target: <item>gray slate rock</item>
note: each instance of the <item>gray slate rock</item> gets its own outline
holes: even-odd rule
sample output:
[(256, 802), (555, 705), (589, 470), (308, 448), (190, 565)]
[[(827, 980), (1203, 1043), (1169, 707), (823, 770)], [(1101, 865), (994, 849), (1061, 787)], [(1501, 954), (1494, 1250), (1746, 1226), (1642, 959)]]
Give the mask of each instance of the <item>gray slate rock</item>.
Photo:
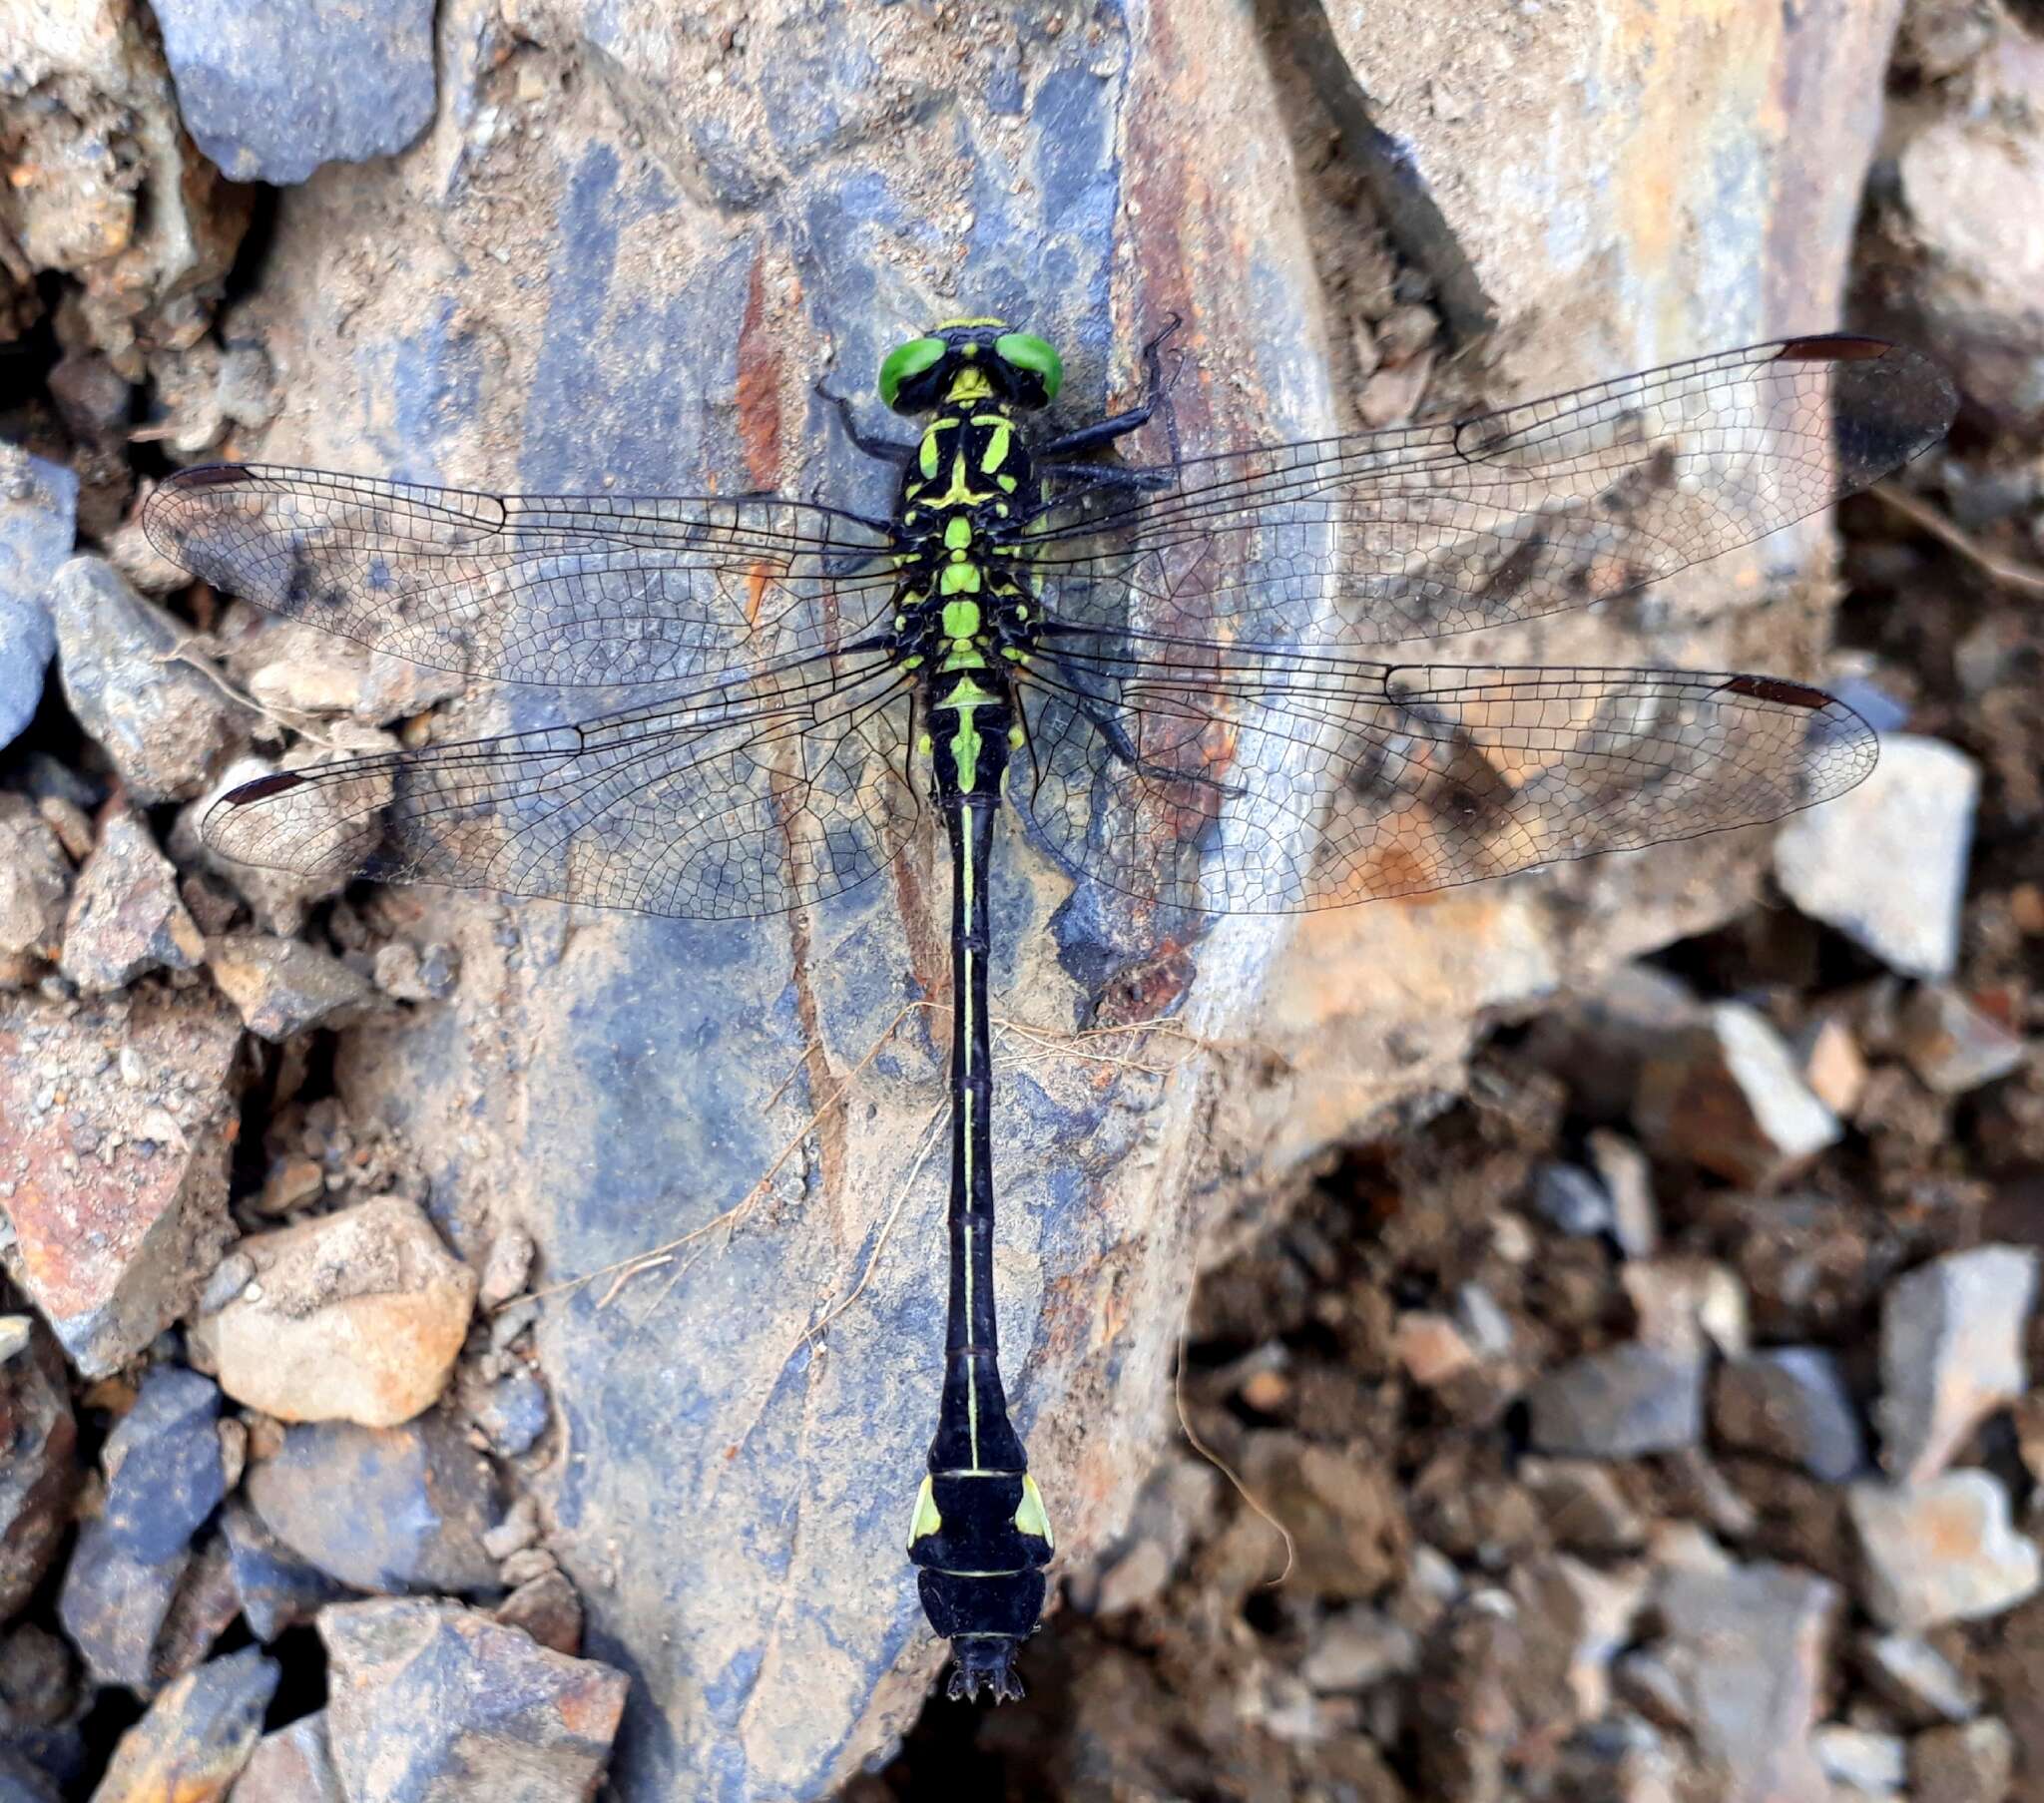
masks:
[(338, 1581), (366, 1591), (445, 1590), (459, 1593), (498, 1589), (497, 1568), (482, 1541), (503, 1514), (491, 1465), (442, 1413), (431, 1412), (395, 1429), (367, 1429), (343, 1422), (292, 1427), (278, 1456), (253, 1468), (245, 1482), (248, 1496), (264, 1527), (289, 1550)]
[(110, 1803), (138, 1803), (157, 1798), (199, 1799), (219, 1796), (244, 1768), (260, 1734), (263, 1716), (280, 1678), (279, 1665), (252, 1646), (195, 1668), (162, 1691), (141, 1720), (122, 1737), (96, 1795)]
[(30, 800), (18, 793), (0, 793), (0, 956), (26, 953), (41, 959), (56, 949), (60, 943), (72, 871), (58, 838)]
[(3, 1316), (10, 1342), (19, 1335), (24, 1343), (0, 1361), (0, 1620), (9, 1619), (25, 1604), (52, 1563), (69, 1525), (72, 1501), (82, 1476), (76, 1455), (77, 1435), (62, 1359), (48, 1331), (31, 1316)]
[(229, 1796), (226, 1803), (348, 1803), (332, 1763), (324, 1710), (303, 1717), (259, 1740)]
[(1948, 977), (1957, 962), (1959, 919), (1979, 781), (1977, 765), (1963, 753), (1937, 740), (1897, 733), (1884, 739), (1875, 772), (1847, 794), (1791, 817), (1777, 835), (1772, 853), (1777, 880), (1799, 911), (1844, 933), (1894, 971), (1927, 978)]
[(152, 1654), (190, 1563), (191, 1553), (182, 1546), (161, 1560), (140, 1559), (123, 1547), (119, 1534), (102, 1518), (83, 1524), (70, 1556), (58, 1601), (58, 1615), (96, 1682), (146, 1691), (153, 1677)]
[(1916, 1634), (1892, 1631), (1868, 1636), (1859, 1647), (1859, 1666), (1872, 1686), (1907, 1726), (1917, 1727), (1966, 1721), (1976, 1714), (1981, 1703), (1978, 1688), (1941, 1651)]
[(78, 878), (65, 927), (59, 969), (87, 995), (116, 991), (154, 969), (193, 970), (204, 960), (205, 940), (179, 895), (177, 872), (159, 849), (146, 823), (131, 810), (123, 809), (109, 818), (99, 843)]
[(236, 182), (302, 183), (323, 163), (362, 161), (399, 152), (431, 123), (435, 102), (432, 0), (356, 0), (344, 8), (303, 0), (246, 7), (233, 0), (165, 0), (156, 9), (184, 120), (202, 151)]
[(145, 1376), (137, 1401), (109, 1436), (102, 1457), (109, 1481), (104, 1525), (118, 1547), (141, 1561), (160, 1561), (186, 1549), (227, 1492), (227, 1477), (217, 1425), (223, 1404), (219, 1387), (200, 1373), (174, 1366), (156, 1366)]
[(1882, 1465), (1898, 1482), (1917, 1483), (1940, 1471), (1983, 1418), (2023, 1394), (2028, 1380), (2022, 1342), (2038, 1283), (2037, 1253), (2029, 1247), (1988, 1245), (1934, 1259), (1890, 1284), (1883, 1301), (1881, 1355), (1883, 1395), (1875, 1410), (1883, 1441)]
[(1535, 1174), (1530, 1198), (1534, 1210), (1561, 1232), (1579, 1236), (1602, 1232), (1614, 1223), (1612, 1198), (1593, 1172), (1574, 1163), (1553, 1161), (1542, 1164)]
[(305, 942), (256, 933), (237, 933), (210, 941), (206, 954), (216, 984), (236, 1007), (250, 1031), (273, 1043), (333, 1022), (336, 1018), (373, 1000), (376, 993), (369, 981), (329, 954)]
[(2026, 1054), (2024, 1039), (1973, 1007), (1964, 998), (1943, 985), (1927, 985), (1916, 990), (1902, 1008), (1898, 1022), (1900, 1050), (1923, 1084), (1939, 1095), (1959, 1096), (2014, 1072), (2023, 1064)]
[(1868, 1480), (1851, 1486), (1846, 1501), (1862, 1552), (1861, 1598), (1869, 1613), (1889, 1628), (1915, 1632), (1950, 1621), (1986, 1618), (2011, 1608), (2036, 1591), (2044, 1573), (2037, 1545), (2012, 1528), (2008, 1493), (1997, 1478), (1983, 1470), (1947, 1472), (1907, 1489)]
[(131, 797), (146, 805), (198, 794), (255, 717), (205, 676), (173, 655), (188, 634), (173, 618), (138, 595), (112, 565), (96, 557), (76, 557), (53, 577), (50, 588), (64, 691), (72, 710), (120, 771)]
[(242, 1612), (256, 1638), (267, 1644), (288, 1626), (312, 1619), (321, 1607), (344, 1596), (346, 1587), (283, 1546), (248, 1505), (236, 1497), (223, 1510), (221, 1528)]
[(1705, 1366), (1701, 1352), (1688, 1352), (1637, 1342), (1629, 1342), (1578, 1358), (1544, 1375), (1530, 1393), (1532, 1443), (1543, 1453), (1620, 1459), (1697, 1445), (1703, 1435)]
[(0, 748), (11, 742), (25, 728), (40, 702), (45, 672), (56, 645), (55, 630), (44, 594), (51, 579), (73, 550), (78, 481), (74, 471), (0, 444)]
[(343, 1794), (357, 1803), (402, 1803), (413, 1797), (466, 1795), (517, 1799), (592, 1797), (605, 1769), (629, 1688), (624, 1673), (542, 1647), (527, 1635), (449, 1602), (407, 1599), (335, 1605), (321, 1612), (318, 1626), (332, 1665), (327, 1737)]
[(1829, 1351), (1813, 1347), (1791, 1347), (1766, 1351), (1730, 1361), (1716, 1375), (1712, 1400), (1712, 1426), (1726, 1444), (1797, 1465), (1824, 1482), (1839, 1482), (1858, 1472), (1865, 1462), (1865, 1447), (1859, 1419), (1838, 1361)]

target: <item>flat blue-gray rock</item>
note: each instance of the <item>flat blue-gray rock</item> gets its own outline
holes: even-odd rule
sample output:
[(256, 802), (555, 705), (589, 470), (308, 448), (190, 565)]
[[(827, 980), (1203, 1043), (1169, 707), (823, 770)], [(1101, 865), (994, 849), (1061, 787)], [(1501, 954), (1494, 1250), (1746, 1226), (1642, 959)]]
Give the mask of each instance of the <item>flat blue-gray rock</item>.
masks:
[(34, 715), (57, 639), (44, 591), (73, 548), (78, 481), (74, 471), (0, 444), (0, 747), (15, 739)]

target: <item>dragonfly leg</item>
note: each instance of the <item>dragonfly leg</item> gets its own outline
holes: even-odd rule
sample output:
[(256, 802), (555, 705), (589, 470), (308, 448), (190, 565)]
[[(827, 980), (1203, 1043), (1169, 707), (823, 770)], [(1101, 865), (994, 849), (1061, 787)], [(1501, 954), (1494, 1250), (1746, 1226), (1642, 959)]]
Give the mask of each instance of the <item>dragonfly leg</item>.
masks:
[(1037, 448), (1038, 460), (1049, 464), (1098, 452), (1146, 424), (1156, 414), (1161, 413), (1172, 452), (1170, 463), (1174, 473), (1180, 461), (1175, 419), (1168, 396), (1183, 364), (1182, 356), (1176, 357), (1168, 379), (1163, 372), (1161, 349), (1182, 324), (1181, 316), (1173, 314), (1162, 329), (1145, 345), (1141, 354), (1147, 375), (1146, 394), (1139, 405), (1059, 437)]
[(898, 465), (907, 461), (918, 449), (914, 443), (895, 440), (883, 436), (866, 434), (858, 424), (850, 399), (831, 390), (821, 381), (817, 381), (813, 392), (836, 409), (844, 434), (858, 450), (874, 459)]

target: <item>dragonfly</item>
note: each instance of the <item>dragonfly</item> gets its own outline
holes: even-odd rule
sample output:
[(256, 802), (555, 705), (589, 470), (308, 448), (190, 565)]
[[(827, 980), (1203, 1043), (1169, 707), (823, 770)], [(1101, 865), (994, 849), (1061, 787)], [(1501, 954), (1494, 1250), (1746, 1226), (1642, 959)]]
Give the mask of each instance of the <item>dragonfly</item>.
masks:
[[(885, 517), (769, 493), (660, 497), (494, 495), (255, 463), (186, 468), (152, 493), (142, 518), (153, 545), (193, 573), (272, 613), (429, 667), (502, 682), (653, 694), (567, 723), (279, 769), (228, 791), (204, 818), (204, 840), (225, 859), (327, 881), (396, 879), (699, 919), (736, 920), (806, 907), (870, 881), (927, 830), (941, 829), (952, 867), (948, 1300), (936, 1425), (911, 1515), (908, 1552), (929, 1625), (950, 1643), (952, 1697), (1018, 1696), (1017, 1650), (1040, 1620), (1054, 1545), (1050, 1514), (1009, 1414), (996, 1343), (989, 889), (1002, 806), (1076, 877), (1185, 922), (1360, 904), (1770, 820), (1841, 794), (1875, 766), (1876, 734), (1848, 704), (1797, 678), (1736, 672), (1490, 667), (1372, 659), (1361, 653), (1599, 606), (1818, 512), (1922, 454), (1952, 421), (1955, 392), (1929, 358), (1866, 335), (1811, 335), (1735, 349), (1484, 414), (1386, 430), (1184, 455), (1163, 356), (1175, 318), (1143, 348), (1137, 404), (1055, 434), (1031, 426), (1061, 395), (1063, 362), (1050, 340), (996, 318), (954, 318), (896, 346), (878, 369), (878, 397), (913, 435), (868, 435), (849, 401), (832, 396), (851, 442), (897, 471)], [(1132, 434), (1155, 423), (1170, 455), (1131, 461)]]

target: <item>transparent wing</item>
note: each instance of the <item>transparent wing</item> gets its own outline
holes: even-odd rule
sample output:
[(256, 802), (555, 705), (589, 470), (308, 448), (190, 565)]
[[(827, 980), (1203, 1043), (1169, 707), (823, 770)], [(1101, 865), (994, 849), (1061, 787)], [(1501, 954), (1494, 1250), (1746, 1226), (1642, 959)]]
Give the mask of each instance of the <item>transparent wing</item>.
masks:
[(1842, 792), (1870, 773), (1878, 753), (1874, 731), (1842, 702), (1794, 681), (1731, 673), (1388, 665), (1214, 643), (1155, 645), (1073, 634), (1031, 665), (1025, 686), (1028, 743), (1010, 766), (1009, 794), (1061, 858), (1112, 888), (1141, 899), (1200, 913), (1303, 911), (1435, 890), (1559, 860), (1648, 845), (1776, 818)]
[(273, 466), (222, 464), (182, 470), (146, 502), (143, 526), (158, 551), (203, 578), (269, 611), (425, 666), (492, 679), (570, 686), (668, 682), (830, 647), (884, 616), (891, 572), (877, 560), (892, 540), (856, 517), (767, 495), (727, 498), (505, 497)]
[(679, 698), (567, 725), (346, 760), (263, 777), (228, 793), (207, 812), (202, 835), (225, 858), (333, 882), (354, 876), (462, 887), (667, 915), (730, 920), (775, 913), (854, 888), (888, 865), (917, 811), (906, 779), (909, 692), (901, 674), (882, 662), (810, 658), (728, 676)]
[(1420, 427), (1240, 451), (1152, 469), (1162, 492), (1087, 491), (1047, 515), (1038, 540), (1048, 605), (1063, 620), (1102, 627), (1133, 619), (1161, 629), (1217, 623), (1254, 642), (1294, 640), (1309, 627), (1354, 645), (1414, 641), (1532, 619), (1625, 595), (1819, 511), (1906, 463), (1944, 434), (1957, 402), (1943, 371), (1916, 351), (1865, 337), (1815, 336), (1724, 352), (1472, 418)]

